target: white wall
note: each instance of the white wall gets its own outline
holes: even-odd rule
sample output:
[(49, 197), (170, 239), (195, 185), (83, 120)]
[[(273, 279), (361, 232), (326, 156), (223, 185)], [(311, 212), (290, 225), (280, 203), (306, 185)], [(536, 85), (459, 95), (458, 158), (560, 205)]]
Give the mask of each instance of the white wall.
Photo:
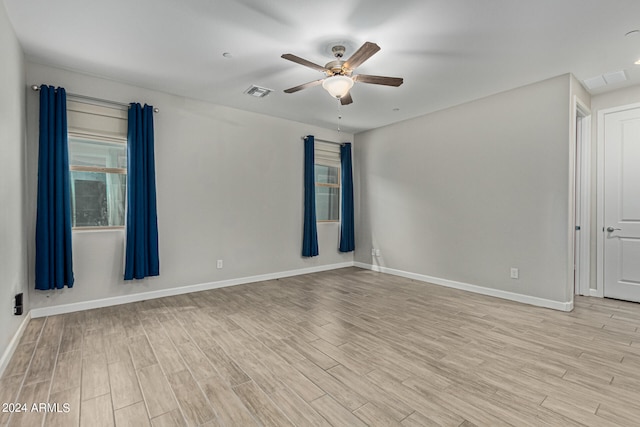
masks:
[[(350, 140), (354, 136), (290, 121), (228, 108), (27, 62), (27, 83), (62, 86), (70, 93), (123, 102), (145, 102), (161, 109), (154, 117), (161, 276), (127, 283), (122, 280), (123, 231), (73, 232), (74, 271), (76, 282), (73, 288), (59, 291), (31, 291), (32, 308), (41, 308), (140, 293), (353, 261), (353, 254), (340, 254), (337, 250), (339, 233), (338, 224), (318, 224), (320, 256), (309, 259), (301, 258), (303, 199), (303, 145), (300, 137), (309, 134), (328, 140)], [(37, 156), (38, 94), (34, 92), (27, 95), (28, 173), (28, 211), (30, 224), (35, 224), (35, 204)], [(216, 259), (224, 259), (224, 269), (216, 269)], [(30, 248), (29, 268), (33, 268), (33, 248)], [(29, 240), (34, 236), (33, 225), (29, 232)], [(269, 97), (254, 102), (269, 102)]]
[[(593, 96), (592, 99), (592, 113), (594, 114), (600, 110), (621, 106), (632, 104), (640, 102), (640, 85), (629, 87), (610, 92)], [(593, 127), (596, 127), (595, 122)]]
[(26, 289), (27, 282), (24, 195), (25, 158), (24, 153), (25, 131), (25, 83), (23, 54), (7, 16), (4, 3), (0, 2), (0, 82), (2, 82), (0, 92), (0, 326), (0, 357), (4, 354), (25, 316), (13, 316), (14, 295), (19, 292), (24, 292), (28, 310), (28, 301)]
[[(572, 302), (572, 284), (568, 283), (570, 124), (570, 75), (564, 75), (428, 115), (356, 135), (355, 163), (358, 185), (356, 262), (378, 265), (388, 268), (562, 303)], [(519, 280), (510, 279), (510, 267), (519, 267)], [(380, 248), (382, 256), (376, 259), (371, 257), (371, 247)]]

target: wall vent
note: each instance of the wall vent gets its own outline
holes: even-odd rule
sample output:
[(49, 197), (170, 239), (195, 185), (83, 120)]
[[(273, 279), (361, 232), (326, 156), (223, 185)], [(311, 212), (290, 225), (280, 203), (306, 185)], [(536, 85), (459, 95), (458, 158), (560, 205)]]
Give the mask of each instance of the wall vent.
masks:
[(254, 85), (251, 85), (244, 93), (254, 97), (262, 98), (265, 97), (271, 93), (273, 91), (270, 89)]

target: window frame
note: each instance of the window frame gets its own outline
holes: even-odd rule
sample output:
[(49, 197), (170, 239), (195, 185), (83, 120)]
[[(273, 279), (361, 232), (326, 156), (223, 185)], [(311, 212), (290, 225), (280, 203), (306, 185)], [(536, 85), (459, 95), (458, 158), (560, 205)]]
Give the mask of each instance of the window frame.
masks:
[[(341, 219), (341, 207), (342, 201), (341, 192), (342, 194), (341, 177), (342, 171), (340, 159), (340, 149), (339, 144), (336, 151), (335, 146), (338, 144), (316, 141), (314, 149), (314, 188), (322, 187), (329, 188), (338, 188), (338, 211), (337, 218), (335, 219), (322, 220), (316, 219), (317, 223), (340, 223)], [(337, 169), (337, 181), (335, 184), (329, 183), (324, 183), (315, 181), (315, 166), (317, 165), (328, 167), (333, 167)], [(317, 219), (317, 191), (316, 194), (316, 217)]]
[[(126, 125), (128, 120), (126, 108), (115, 108), (110, 105), (104, 105), (100, 103), (87, 102), (81, 99), (74, 99), (70, 98), (67, 103), (68, 123), (67, 137), (68, 141), (70, 181), (72, 172), (86, 172), (125, 175), (125, 181), (127, 174), (127, 168), (118, 168), (98, 166), (76, 165), (71, 165), (71, 144), (72, 140), (101, 143), (116, 144), (123, 144), (127, 152), (127, 142)], [(86, 124), (91, 120), (84, 120), (83, 115), (88, 117), (92, 115), (106, 117), (106, 121), (112, 121), (107, 128), (95, 129)], [(72, 226), (72, 231), (119, 230), (124, 230), (126, 224), (121, 225), (91, 226)], [(124, 221), (126, 221), (127, 188), (123, 198)], [(74, 213), (75, 195), (72, 195), (72, 216)], [(120, 129), (114, 120), (124, 120), (124, 126), (120, 123)]]

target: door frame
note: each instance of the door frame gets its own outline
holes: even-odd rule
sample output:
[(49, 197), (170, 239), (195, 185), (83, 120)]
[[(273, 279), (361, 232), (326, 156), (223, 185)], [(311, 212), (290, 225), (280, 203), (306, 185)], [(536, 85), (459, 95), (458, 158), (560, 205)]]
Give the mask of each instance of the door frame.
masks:
[(604, 189), (604, 176), (605, 132), (604, 123), (606, 115), (640, 108), (640, 102), (631, 104), (604, 109), (598, 112), (597, 125), (598, 130), (597, 135), (597, 208), (596, 234), (597, 254), (596, 275), (597, 287), (591, 295), (604, 298), (604, 247), (605, 243), (604, 232), (604, 212), (605, 208), (604, 199), (605, 194)]
[(590, 296), (591, 292), (590, 286), (591, 258), (591, 169), (591, 110), (576, 97), (575, 98), (576, 139), (575, 137), (576, 155), (575, 210), (574, 231), (576, 225), (580, 226), (580, 232), (576, 233), (575, 246), (576, 253), (574, 255), (575, 263), (574, 294)]

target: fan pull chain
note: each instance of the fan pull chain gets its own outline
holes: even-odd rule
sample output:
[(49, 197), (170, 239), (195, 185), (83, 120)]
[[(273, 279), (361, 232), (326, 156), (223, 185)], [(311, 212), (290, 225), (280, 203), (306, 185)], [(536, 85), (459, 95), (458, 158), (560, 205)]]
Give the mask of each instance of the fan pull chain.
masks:
[(340, 124), (340, 120), (342, 119), (341, 110), (342, 105), (339, 99), (338, 101), (338, 105), (337, 118), (338, 116), (337, 129), (338, 133), (342, 132), (341, 131)]

